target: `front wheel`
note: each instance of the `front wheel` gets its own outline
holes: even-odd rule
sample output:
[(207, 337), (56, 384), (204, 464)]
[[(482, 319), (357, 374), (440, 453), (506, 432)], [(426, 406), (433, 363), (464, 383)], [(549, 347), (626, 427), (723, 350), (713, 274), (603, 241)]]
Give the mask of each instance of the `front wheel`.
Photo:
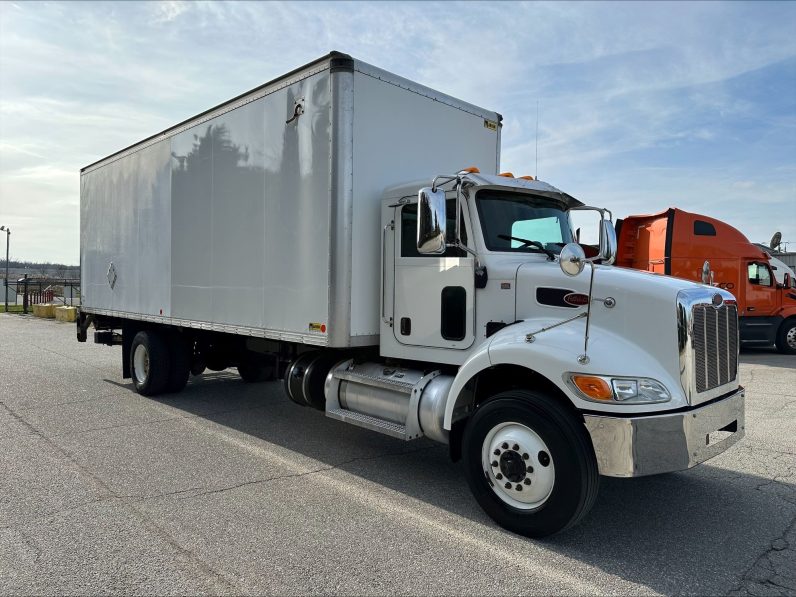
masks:
[(778, 331), (776, 342), (776, 346), (779, 352), (785, 354), (796, 354), (796, 319), (789, 319), (782, 323)]
[(544, 537), (573, 526), (585, 516), (595, 500), (599, 482), (598, 468), (592, 445), (584, 425), (554, 398), (528, 391), (515, 390), (496, 395), (478, 408), (468, 423), (463, 438), (463, 452), (468, 483), (475, 498), (488, 515), (505, 529), (530, 537)]

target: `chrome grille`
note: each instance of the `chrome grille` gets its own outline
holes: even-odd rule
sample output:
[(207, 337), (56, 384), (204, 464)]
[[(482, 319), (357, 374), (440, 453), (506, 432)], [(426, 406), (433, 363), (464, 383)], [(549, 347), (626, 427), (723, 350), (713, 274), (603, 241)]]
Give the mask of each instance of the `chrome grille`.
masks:
[(719, 309), (709, 304), (697, 304), (693, 306), (692, 340), (694, 353), (694, 378), (697, 394), (732, 382), (737, 376), (738, 335), (737, 305), (724, 303)]

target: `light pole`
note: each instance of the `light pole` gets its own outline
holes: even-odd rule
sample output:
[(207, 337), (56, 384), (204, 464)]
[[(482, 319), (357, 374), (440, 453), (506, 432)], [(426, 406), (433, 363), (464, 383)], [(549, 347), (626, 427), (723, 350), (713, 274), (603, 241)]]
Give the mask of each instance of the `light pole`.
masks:
[(5, 226), (0, 226), (0, 231), (5, 231), (7, 236), (6, 266), (5, 271), (5, 312), (8, 312), (8, 294), (9, 272), (9, 251), (10, 233), (11, 233), (10, 229)]

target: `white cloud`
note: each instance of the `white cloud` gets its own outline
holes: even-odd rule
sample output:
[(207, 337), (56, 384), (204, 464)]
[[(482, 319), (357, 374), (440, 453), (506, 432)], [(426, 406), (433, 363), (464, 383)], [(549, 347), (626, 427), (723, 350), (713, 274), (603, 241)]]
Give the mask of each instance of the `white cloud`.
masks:
[[(308, 61), (336, 49), (504, 115), (502, 169), (532, 174), (536, 150), (536, 101), (540, 101), (539, 170), (542, 177), (593, 203), (603, 203), (621, 215), (661, 209), (673, 204), (726, 219), (757, 239), (782, 222), (786, 239), (796, 240), (796, 215), (786, 224), (796, 202), (796, 167), (788, 156), (796, 152), (796, 114), (772, 94), (755, 94), (755, 73), (796, 57), (796, 38), (791, 31), (796, 9), (793, 4), (743, 3), (376, 3), (131, 2), (125, 3), (0, 4), (0, 223), (20, 227), (14, 241), (18, 257), (76, 262), (78, 251), (77, 209), (80, 167)], [(793, 62), (783, 70), (779, 89), (796, 86)]]

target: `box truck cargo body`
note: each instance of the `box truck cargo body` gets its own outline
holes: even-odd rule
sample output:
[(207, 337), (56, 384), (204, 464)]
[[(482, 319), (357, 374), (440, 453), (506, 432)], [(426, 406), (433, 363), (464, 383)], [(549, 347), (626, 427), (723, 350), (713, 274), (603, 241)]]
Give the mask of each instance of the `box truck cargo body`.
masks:
[(378, 345), (381, 234), (378, 226), (381, 192), (389, 186), (476, 164), (482, 171), (496, 173), (500, 143), (499, 115), (454, 99), (357, 61), (330, 56), (81, 170), (81, 258), (84, 308), (93, 312), (332, 347)]
[[(147, 396), (184, 390), (190, 376), (235, 366), (244, 382), (283, 381), (286, 396), (298, 405), (319, 409), (332, 419), (407, 441), (423, 437), (448, 445), (452, 459), (462, 459), (468, 484), (480, 506), (501, 526), (537, 538), (571, 527), (584, 517), (595, 500), (600, 476), (633, 477), (690, 468), (728, 449), (744, 436), (744, 393), (738, 382), (737, 309), (730, 293), (716, 288), (612, 266), (618, 247), (609, 211), (588, 206), (546, 182), (498, 171), (502, 117), (338, 53), (334, 53), (82, 169), (81, 176), (81, 265), (83, 300), (77, 323), (78, 341), (85, 341), (92, 325), (94, 343), (122, 346), (122, 370), (137, 392)], [(599, 216), (600, 245), (590, 258), (574, 238), (570, 212), (590, 209)]]

